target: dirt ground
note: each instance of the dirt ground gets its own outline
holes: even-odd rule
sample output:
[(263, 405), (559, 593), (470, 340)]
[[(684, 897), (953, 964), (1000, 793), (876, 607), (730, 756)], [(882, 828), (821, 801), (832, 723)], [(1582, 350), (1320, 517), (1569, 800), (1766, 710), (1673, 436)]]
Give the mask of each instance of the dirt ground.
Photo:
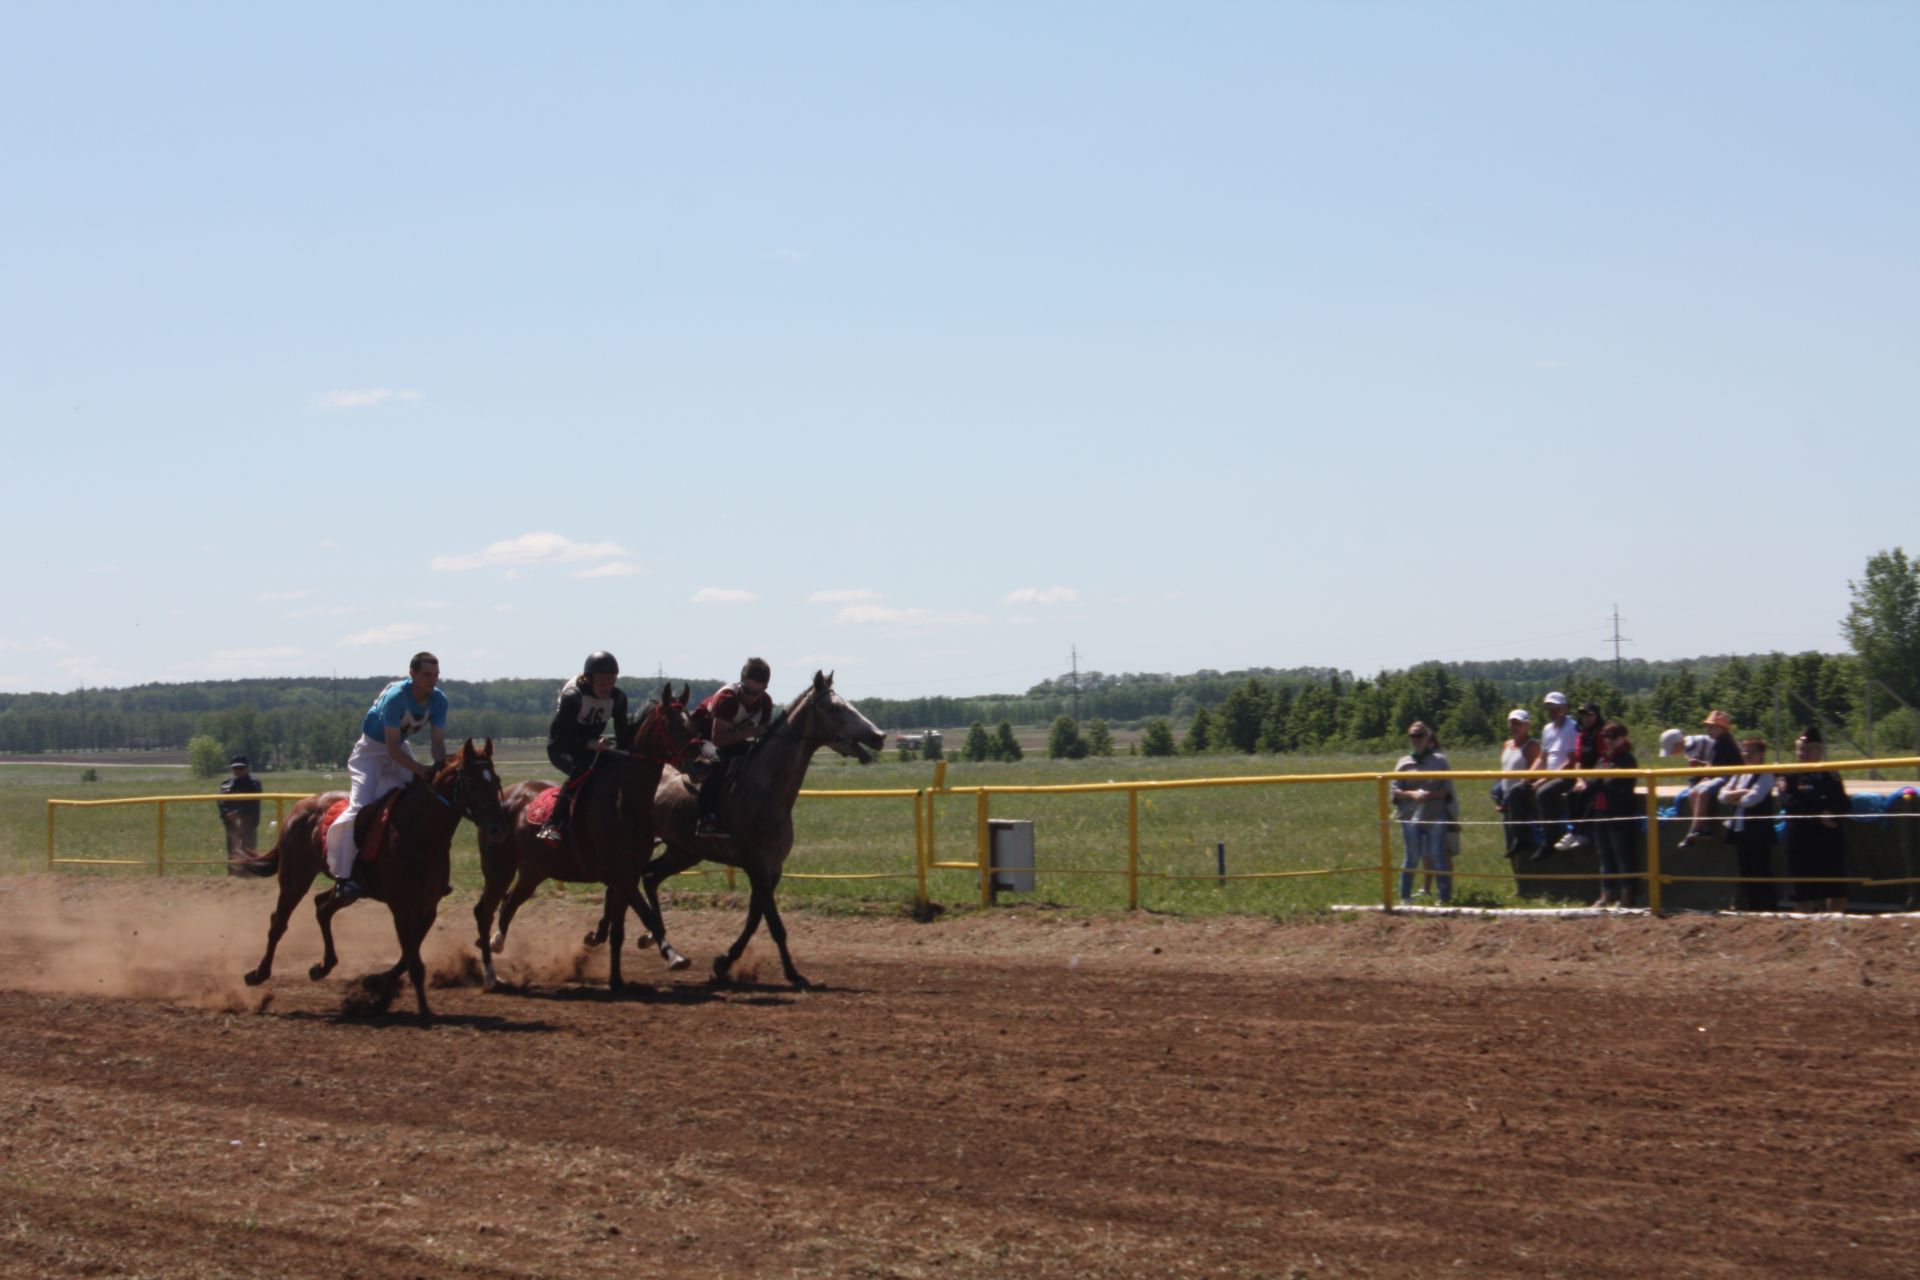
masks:
[(713, 990), (702, 974), (742, 919), (732, 904), (670, 903), (675, 942), (700, 961), (672, 976), (648, 953), (628, 962), (635, 993), (609, 998), (579, 940), (593, 913), (580, 899), (540, 898), (523, 913), (501, 967), (517, 990), (485, 994), (472, 981), (470, 900), (450, 898), (434, 937), (437, 1027), (415, 1026), (410, 991), (384, 1017), (343, 1017), (348, 982), (396, 955), (383, 908), (366, 902), (341, 917), (342, 969), (319, 984), (304, 976), (318, 943), (304, 908), (265, 994), (237, 981), (260, 951), (272, 887), (256, 883), (35, 876), (0, 880), (0, 1273), (56, 1276), (1390, 1276), (1912, 1276), (1920, 1240), (1920, 923), (1898, 918), (1793, 921), (1701, 917), (1494, 921), (1366, 916), (1312, 921), (1081, 916), (1026, 907), (938, 919), (790, 912), (796, 959), (820, 989), (789, 992), (769, 948), (749, 952), (747, 984)]

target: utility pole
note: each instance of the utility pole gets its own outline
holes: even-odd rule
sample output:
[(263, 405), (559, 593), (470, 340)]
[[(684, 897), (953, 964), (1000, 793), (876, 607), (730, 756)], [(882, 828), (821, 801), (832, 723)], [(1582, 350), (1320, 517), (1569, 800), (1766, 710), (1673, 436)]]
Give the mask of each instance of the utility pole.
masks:
[(1620, 650), (1622, 643), (1630, 642), (1629, 638), (1623, 637), (1620, 632), (1621, 618), (1618, 611), (1618, 606), (1616, 602), (1613, 607), (1612, 622), (1612, 634), (1610, 639), (1614, 649), (1615, 688), (1620, 686), (1622, 679), (1622, 662)]
[(1080, 717), (1080, 691), (1077, 662), (1077, 644), (1071, 647), (1070, 656), (1072, 676), (1072, 695), (1073, 717), (1077, 725)]

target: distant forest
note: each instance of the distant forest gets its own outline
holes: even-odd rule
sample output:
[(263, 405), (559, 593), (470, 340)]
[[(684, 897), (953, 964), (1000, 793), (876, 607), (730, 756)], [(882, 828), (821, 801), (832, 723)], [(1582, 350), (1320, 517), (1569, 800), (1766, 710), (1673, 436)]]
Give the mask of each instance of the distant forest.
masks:
[[(1187, 675), (1084, 672), (1043, 681), (1021, 694), (901, 699), (862, 698), (858, 689), (844, 690), (884, 729), (964, 728), (974, 723), (1044, 726), (1061, 716), (1125, 726), (1165, 717), (1178, 730), (1205, 710), (1217, 742), (1230, 749), (1291, 750), (1373, 746), (1395, 737), (1413, 717), (1436, 723), (1447, 741), (1465, 744), (1498, 741), (1510, 705), (1538, 706), (1540, 696), (1554, 687), (1638, 724), (1696, 722), (1709, 706), (1724, 707), (1742, 727), (1803, 722), (1813, 708), (1842, 726), (1860, 717), (1864, 683), (1853, 656), (1807, 654), (1723, 655), (1671, 661), (1531, 659), (1427, 664), (1364, 678), (1333, 668), (1202, 670)], [(223, 751), (245, 751), (262, 767), (328, 766), (342, 762), (368, 704), (388, 681), (323, 677), (156, 684), (55, 694), (0, 694), (0, 753), (184, 749), (195, 737), (215, 740)], [(446, 682), (456, 737), (544, 738), (560, 678)], [(642, 703), (658, 690), (655, 682), (630, 680), (622, 685)], [(716, 679), (691, 679), (696, 700), (721, 686)]]

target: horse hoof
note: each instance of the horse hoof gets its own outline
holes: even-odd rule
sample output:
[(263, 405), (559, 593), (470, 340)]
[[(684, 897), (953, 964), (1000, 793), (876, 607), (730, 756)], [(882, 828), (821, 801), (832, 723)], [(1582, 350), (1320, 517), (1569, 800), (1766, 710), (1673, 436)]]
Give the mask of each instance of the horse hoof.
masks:
[(243, 980), (247, 986), (259, 986), (266, 980), (267, 975), (256, 969), (243, 974)]
[(313, 981), (319, 981), (325, 978), (330, 970), (324, 964), (316, 963), (309, 968), (309, 978)]
[(797, 990), (812, 990), (813, 984), (803, 976), (797, 973), (789, 974), (790, 985)]
[(490, 949), (497, 954), (504, 950), (506, 936), (502, 930), (501, 932), (496, 932), (490, 944)]
[(588, 948), (594, 948), (600, 945), (605, 939), (592, 932), (588, 932), (583, 939), (583, 945)]
[(690, 961), (687, 957), (669, 949), (665, 957), (667, 968), (671, 971), (681, 971), (690, 968)]
[(648, 932), (642, 932), (635, 938), (635, 946), (639, 949), (645, 949), (655, 946), (656, 940), (652, 934)]

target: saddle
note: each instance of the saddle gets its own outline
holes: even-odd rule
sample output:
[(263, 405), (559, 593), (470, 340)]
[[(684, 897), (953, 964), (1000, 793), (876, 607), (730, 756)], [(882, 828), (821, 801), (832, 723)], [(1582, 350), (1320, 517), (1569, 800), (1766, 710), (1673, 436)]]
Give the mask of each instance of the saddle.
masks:
[[(392, 810), (400, 794), (406, 788), (401, 788), (362, 810), (356, 817), (355, 834), (360, 859), (368, 863), (377, 861), (387, 841)], [(329, 830), (344, 812), (349, 802), (344, 796), (333, 803), (322, 817), (319, 829), (319, 836), (323, 843)]]
[(569, 796), (569, 804), (576, 801), (594, 775), (595, 771), (592, 767), (561, 784), (540, 793), (526, 806), (525, 817), (530, 824), (543, 825), (550, 820), (562, 796)]

